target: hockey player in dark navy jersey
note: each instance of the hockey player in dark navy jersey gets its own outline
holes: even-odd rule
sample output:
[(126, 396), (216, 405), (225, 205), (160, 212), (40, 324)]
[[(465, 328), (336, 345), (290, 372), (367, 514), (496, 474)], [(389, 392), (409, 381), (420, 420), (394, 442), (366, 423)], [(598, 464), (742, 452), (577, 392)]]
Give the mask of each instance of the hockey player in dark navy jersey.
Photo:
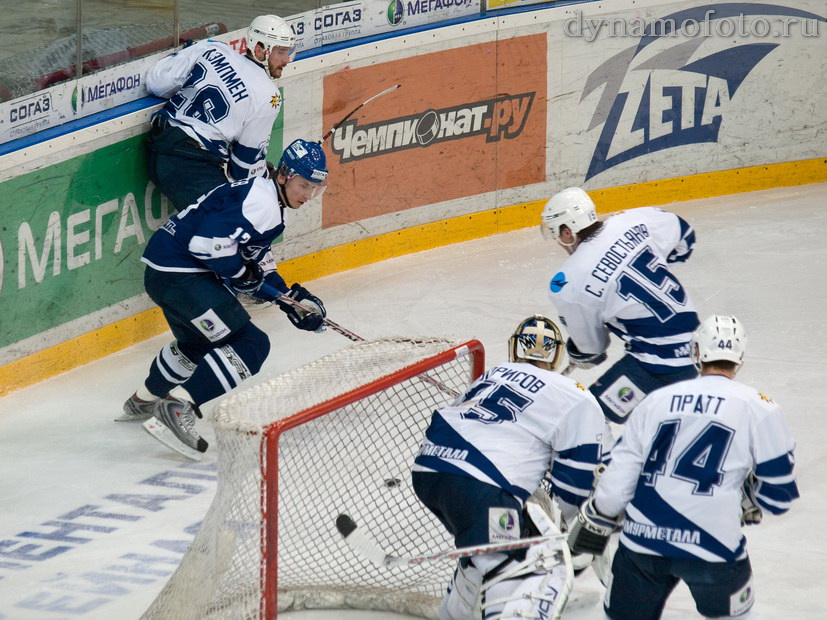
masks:
[[(122, 420), (145, 420), (143, 427), (161, 442), (196, 461), (208, 446), (194, 428), (200, 405), (227, 392), (259, 371), (270, 350), (268, 336), (251, 322), (250, 317), (237, 298), (237, 293), (245, 293), (277, 304), (298, 329), (321, 332), (326, 311), (322, 302), (298, 283), (288, 287), (275, 268), (263, 269), (261, 264), (271, 253), (270, 246), (284, 230), (284, 208), (297, 209), (326, 189), (327, 170), (325, 156), (320, 144), (297, 139), (284, 151), (273, 179), (257, 177), (224, 184), (171, 218), (150, 238), (141, 261), (146, 262), (145, 288), (152, 300), (160, 306), (176, 340), (164, 346), (154, 359), (145, 382), (125, 404)], [(281, 300), (285, 295), (307, 307), (307, 313)]]

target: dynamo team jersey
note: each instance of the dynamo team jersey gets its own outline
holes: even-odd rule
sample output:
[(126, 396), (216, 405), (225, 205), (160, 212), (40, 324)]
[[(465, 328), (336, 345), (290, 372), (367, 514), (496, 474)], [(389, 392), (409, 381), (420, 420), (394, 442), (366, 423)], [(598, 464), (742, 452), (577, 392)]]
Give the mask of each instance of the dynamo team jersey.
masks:
[(552, 463), (552, 487), (557, 497), (577, 507), (588, 495), (592, 484), (594, 467), (601, 461), (601, 445), (605, 424), (600, 408), (593, 396), (582, 386), (567, 377), (524, 363), (505, 363), (496, 366), (481, 376), (458, 401), (435, 412), (413, 465), (413, 471), (442, 472), (473, 478), (503, 489), (522, 501), (526, 500), (537, 488)]
[(173, 125), (178, 126), (208, 149), (228, 162), (228, 169), (231, 179), (240, 179), (263, 174), (266, 168), (265, 160), (275, 119), (281, 106), (281, 98), (278, 90), (263, 67), (221, 42), (205, 40), (164, 58), (149, 70), (146, 78), (148, 91), (154, 95), (170, 99), (161, 112), (170, 118)]
[(284, 230), (283, 211), (274, 182), (261, 177), (255, 177), (242, 181), (221, 185), (194, 204), (174, 215), (150, 238), (141, 260), (156, 270), (171, 272), (214, 272), (223, 278), (237, 277), (243, 273), (247, 261), (261, 261), (270, 251), (270, 246)]
[(628, 548), (639, 553), (671, 557), (697, 558), (712, 562), (730, 562), (746, 557), (745, 539), (741, 532), (741, 483), (752, 469), (760, 482), (757, 492), (759, 506), (775, 514), (785, 512), (799, 493), (793, 475), (794, 442), (779, 406), (769, 398), (750, 387), (719, 375), (708, 375), (668, 386), (653, 392), (640, 403), (627, 421), (622, 438), (612, 451), (612, 462), (602, 476), (595, 494), (596, 508), (608, 517), (625, 513), (620, 542)]
[(685, 289), (667, 267), (667, 263), (684, 261), (691, 255), (696, 236), (690, 225), (677, 215), (652, 207), (645, 207), (621, 212), (608, 218), (596, 236), (579, 244), (550, 282), (549, 295), (568, 334), (581, 352), (597, 354), (604, 352), (609, 344), (609, 330), (625, 341), (627, 350), (647, 371), (657, 374), (674, 372), (690, 365), (689, 341), (699, 322), (695, 308)]

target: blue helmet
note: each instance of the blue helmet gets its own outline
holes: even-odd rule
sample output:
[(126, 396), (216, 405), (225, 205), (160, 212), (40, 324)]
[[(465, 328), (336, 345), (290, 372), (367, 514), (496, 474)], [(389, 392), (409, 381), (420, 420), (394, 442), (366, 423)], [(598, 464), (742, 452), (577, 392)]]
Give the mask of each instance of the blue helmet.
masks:
[(327, 179), (328, 173), (326, 166), (326, 157), (322, 148), (318, 143), (297, 139), (288, 146), (283, 153), (278, 165), (278, 172), (287, 177), (298, 175), (311, 182), (321, 184)]

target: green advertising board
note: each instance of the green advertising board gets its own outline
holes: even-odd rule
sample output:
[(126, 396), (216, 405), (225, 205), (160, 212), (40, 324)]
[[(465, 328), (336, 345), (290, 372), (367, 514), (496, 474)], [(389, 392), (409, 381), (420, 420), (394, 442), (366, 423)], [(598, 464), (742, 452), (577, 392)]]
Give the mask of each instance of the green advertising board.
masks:
[[(76, 319), (88, 316), (143, 293), (143, 264), (140, 260), (146, 242), (168, 217), (172, 207), (148, 179), (146, 168), (146, 134), (124, 140), (5, 181), (0, 186), (0, 320), (0, 349)], [(282, 117), (280, 113), (271, 136), (269, 158), (277, 161), (282, 149)], [(90, 320), (89, 332), (101, 326)]]

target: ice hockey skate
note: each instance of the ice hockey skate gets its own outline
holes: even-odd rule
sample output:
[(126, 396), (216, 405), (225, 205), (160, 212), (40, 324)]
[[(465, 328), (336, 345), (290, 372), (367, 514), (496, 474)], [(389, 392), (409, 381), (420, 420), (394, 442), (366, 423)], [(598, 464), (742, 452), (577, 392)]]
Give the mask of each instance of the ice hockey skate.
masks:
[(200, 437), (195, 429), (196, 417), (200, 419), (201, 415), (197, 407), (191, 403), (167, 395), (167, 397), (154, 402), (153, 416), (143, 423), (143, 428), (151, 435), (161, 443), (192, 460), (201, 460), (203, 452), (207, 450), (208, 445), (207, 441)]
[(153, 411), (157, 400), (144, 400), (138, 397), (136, 392), (124, 403), (122, 415), (113, 420), (119, 422), (139, 421), (142, 422), (153, 416)]

